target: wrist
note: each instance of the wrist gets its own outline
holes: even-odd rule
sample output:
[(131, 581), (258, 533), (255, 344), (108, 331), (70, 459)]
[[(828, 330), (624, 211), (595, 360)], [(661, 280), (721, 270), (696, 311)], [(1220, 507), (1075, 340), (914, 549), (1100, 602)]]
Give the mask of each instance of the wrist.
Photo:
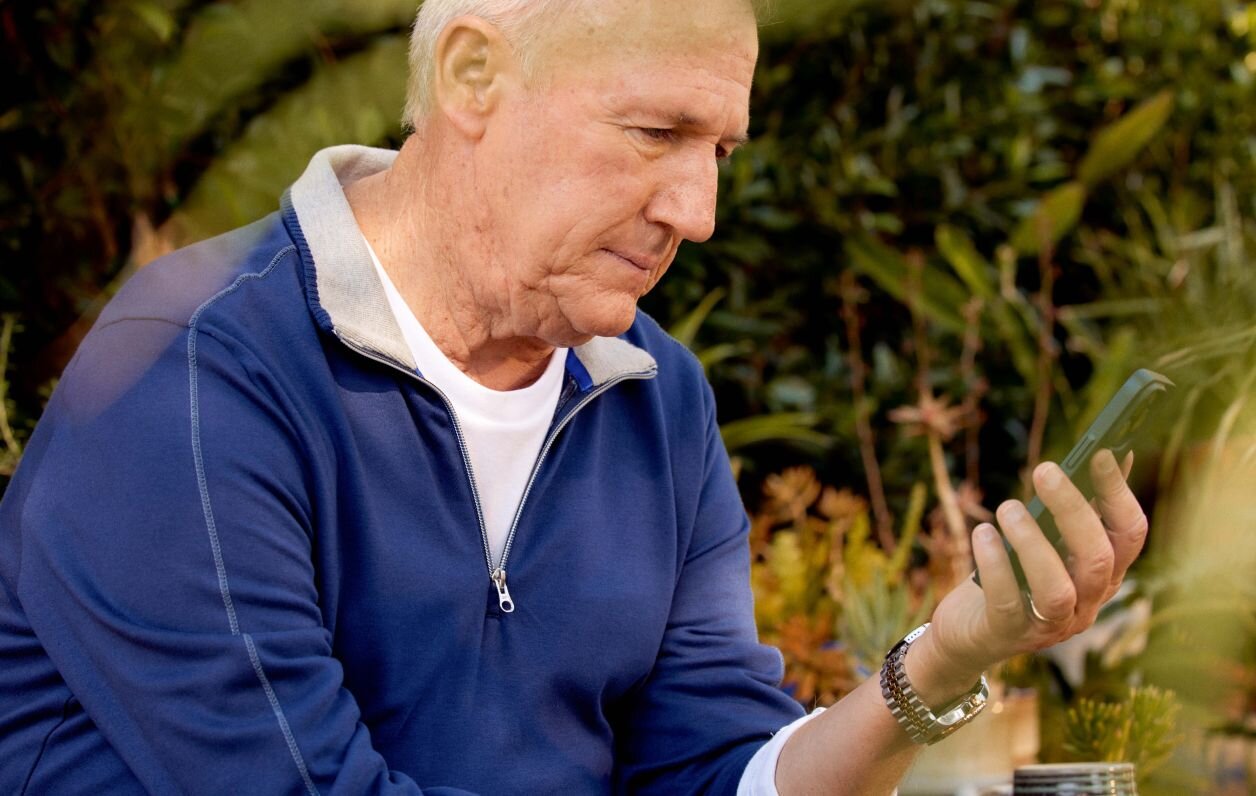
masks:
[(907, 649), (903, 663), (905, 671), (921, 701), (933, 711), (949, 705), (973, 688), (973, 684), (983, 675), (984, 667), (954, 660), (939, 648), (935, 630), (931, 627)]
[(906, 666), (909, 655), (930, 629), (931, 625), (927, 623), (907, 634), (888, 652), (881, 668), (880, 685), (887, 707), (915, 744), (930, 745), (945, 738), (975, 718), (986, 706), (988, 699), (988, 685), (984, 676), (978, 675), (974, 682), (962, 691), (954, 691), (950, 682), (964, 670), (930, 666), (931, 642), (924, 645), (914, 664), (915, 671), (922, 681), (923, 689), (914, 684)]

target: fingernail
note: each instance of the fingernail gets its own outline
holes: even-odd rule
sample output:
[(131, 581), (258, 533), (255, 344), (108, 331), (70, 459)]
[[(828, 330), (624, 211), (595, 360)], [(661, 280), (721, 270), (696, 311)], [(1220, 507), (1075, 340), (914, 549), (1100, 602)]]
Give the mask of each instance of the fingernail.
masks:
[(1023, 505), (1017, 501), (1008, 501), (1001, 510), (1008, 520), (1018, 520), (1027, 515), (1027, 512)]
[(1104, 449), (1098, 455), (1098, 468), (1101, 473), (1109, 473), (1117, 469), (1117, 465), (1113, 452), (1108, 449)]
[(1039, 466), (1038, 471), (1039, 477), (1044, 485), (1048, 487), (1055, 487), (1061, 482), (1062, 472), (1058, 466), (1053, 463), (1048, 462)]

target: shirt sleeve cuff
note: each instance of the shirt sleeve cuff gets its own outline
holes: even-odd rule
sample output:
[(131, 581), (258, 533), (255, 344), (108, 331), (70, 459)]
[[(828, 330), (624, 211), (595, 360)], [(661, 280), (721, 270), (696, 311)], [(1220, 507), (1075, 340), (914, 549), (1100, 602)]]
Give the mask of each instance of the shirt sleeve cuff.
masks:
[(824, 712), (824, 708), (820, 707), (779, 730), (773, 737), (756, 752), (747, 765), (739, 782), (737, 796), (778, 796), (775, 781), (776, 768), (781, 751), (789, 737), (801, 726)]

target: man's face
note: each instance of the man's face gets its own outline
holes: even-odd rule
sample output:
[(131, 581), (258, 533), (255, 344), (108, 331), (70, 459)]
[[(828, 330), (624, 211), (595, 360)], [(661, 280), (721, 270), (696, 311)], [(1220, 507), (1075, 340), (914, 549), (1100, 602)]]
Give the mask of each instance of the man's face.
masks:
[(750, 87), (758, 48), (753, 14), (743, 0), (607, 0), (560, 23), (535, 86), (507, 98), (487, 129), (476, 157), (476, 180), (485, 204), (482, 235), (492, 267), (492, 293), (514, 334), (538, 337), (554, 345), (576, 345), (592, 337), (623, 333), (633, 322), (637, 299), (653, 287), (671, 263), (681, 240), (704, 241), (713, 233), (718, 159), (727, 156), (746, 133)]

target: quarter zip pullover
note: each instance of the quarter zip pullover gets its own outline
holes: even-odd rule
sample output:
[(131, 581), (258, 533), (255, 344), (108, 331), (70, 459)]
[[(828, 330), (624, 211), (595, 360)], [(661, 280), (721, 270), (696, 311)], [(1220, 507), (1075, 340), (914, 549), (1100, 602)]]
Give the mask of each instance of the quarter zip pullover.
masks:
[(419, 375), (343, 196), (341, 185), (387, 167), (394, 153), (341, 146), (320, 153), (285, 198), (280, 214), (173, 254), (139, 272), (109, 305), (66, 370), (0, 506), (0, 792), (203, 793), (734, 793), (747, 762), (772, 734), (802, 713), (779, 689), (780, 653), (757, 644), (748, 579), (747, 522), (719, 436), (712, 395), (696, 359), (642, 314), (621, 338), (598, 338), (567, 353), (560, 397), (496, 567), (487, 548), (464, 441), (446, 398)]

